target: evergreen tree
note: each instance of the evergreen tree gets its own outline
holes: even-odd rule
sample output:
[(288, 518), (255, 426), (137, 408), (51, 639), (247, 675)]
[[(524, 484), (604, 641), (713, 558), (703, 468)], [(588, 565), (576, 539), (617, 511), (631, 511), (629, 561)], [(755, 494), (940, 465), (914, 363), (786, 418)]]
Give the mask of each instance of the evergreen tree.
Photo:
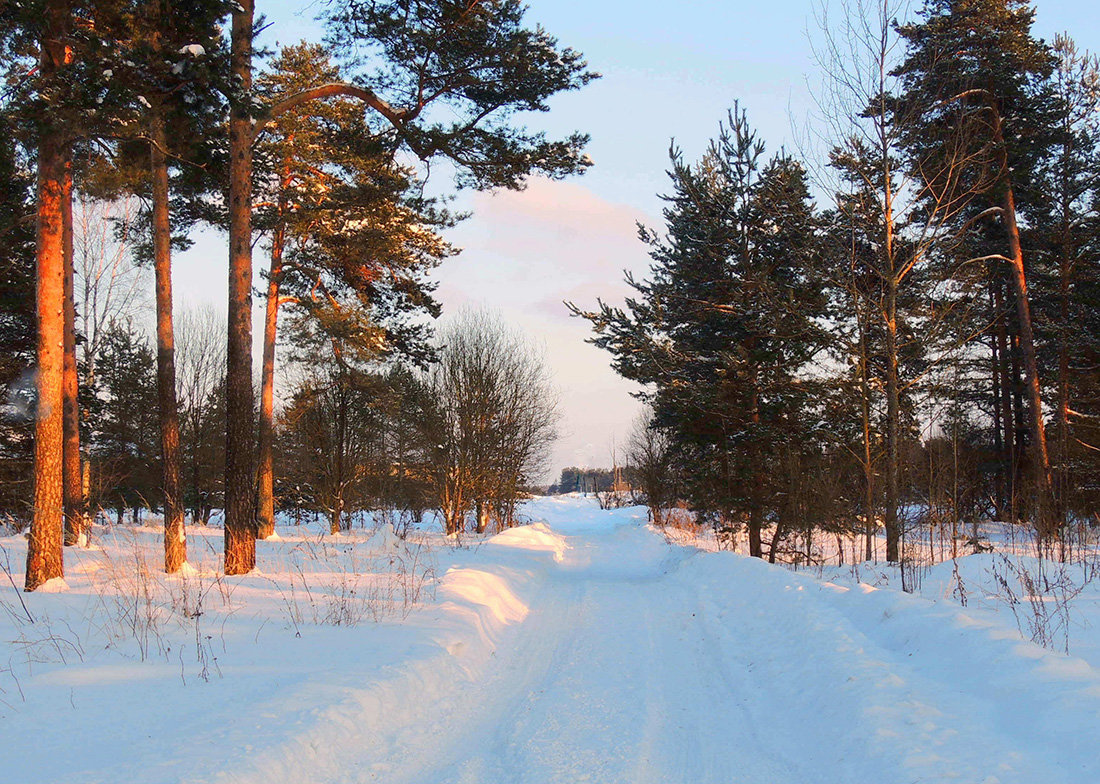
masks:
[(548, 111), (547, 98), (562, 91), (576, 89), (594, 78), (578, 52), (562, 47), (544, 30), (523, 27), (524, 6), (517, 0), (491, 0), (474, 5), (454, 0), (396, 0), (392, 2), (351, 2), (334, 5), (328, 21), (333, 49), (363, 56), (354, 84), (326, 84), (291, 95), (258, 115), (253, 93), (252, 41), (255, 11), (255, 0), (241, 0), (233, 6), (231, 33), (231, 80), (229, 136), (229, 227), (230, 259), (226, 479), (226, 573), (250, 572), (255, 561), (251, 458), (252, 451), (251, 296), (252, 260), (252, 147), (265, 122), (306, 103), (340, 94), (359, 99), (379, 122), (387, 123), (402, 147), (425, 160), (442, 156), (455, 163), (460, 183), (480, 188), (519, 187), (533, 171), (557, 177), (583, 171), (590, 163), (581, 151), (586, 139), (581, 133), (556, 142), (513, 123), (519, 111)]
[(188, 196), (218, 188), (217, 178), (193, 176), (211, 158), (210, 149), (219, 137), (224, 105), (218, 90), (224, 81), (225, 60), (219, 23), (228, 6), (221, 0), (179, 4), (161, 0), (124, 5), (119, 9), (117, 37), (126, 56), (118, 61), (116, 79), (129, 90), (129, 131), (121, 146), (123, 166), (113, 165), (113, 171), (135, 177), (130, 190), (149, 197), (148, 221), (150, 242), (138, 247), (154, 267), (156, 284), (158, 412), (163, 474), (165, 571), (175, 573), (187, 559), (180, 474), (181, 467), (179, 409), (176, 393), (171, 261), (173, 230), (170, 201), (172, 168), (185, 169), (175, 184)]
[(899, 101), (909, 122), (902, 134), (911, 169), (921, 177), (928, 200), (963, 202), (967, 209), (954, 211), (957, 238), (979, 240), (958, 246), (971, 257), (955, 267), (970, 276), (983, 260), (1010, 293), (1017, 334), (1013, 342), (1022, 372), (1022, 396), (1026, 398), (1027, 446), (1034, 485), (1036, 523), (1043, 537), (1051, 536), (1051, 487), (1038, 364), (1029, 293), (1028, 265), (1021, 242), (1020, 219), (1034, 214), (1038, 204), (1018, 201), (1018, 194), (1026, 194), (1028, 173), (1035, 171), (1049, 147), (1051, 104), (1048, 79), (1054, 62), (1047, 46), (1030, 35), (1034, 12), (1026, 0), (927, 0), (920, 14), (922, 20), (899, 28), (907, 44), (907, 60), (897, 69), (904, 89)]
[(104, 337), (102, 353), (97, 359), (97, 409), (90, 423), (90, 452), (96, 463), (96, 471), (100, 478), (102, 501), (117, 509), (121, 520), (122, 509), (135, 509), (135, 523), (139, 508), (151, 508), (163, 501), (162, 493), (158, 492), (158, 450), (156, 360), (146, 338), (130, 321), (112, 324)]
[(1100, 61), (1079, 51), (1069, 37), (1057, 36), (1052, 47), (1057, 61), (1052, 80), (1055, 141), (1036, 179), (1037, 191), (1027, 196), (1038, 206), (1024, 242), (1036, 260), (1032, 274), (1040, 368), (1046, 381), (1048, 401), (1052, 401), (1052, 463), (1059, 522), (1066, 523), (1071, 513), (1084, 514), (1097, 505), (1095, 491), (1100, 475), (1100, 438), (1094, 423), (1100, 420), (1100, 327), (1096, 304), (1100, 299), (1100, 121)]
[[(696, 509), (727, 524), (743, 519), (747, 522), (751, 555), (763, 556), (761, 533), (769, 512), (776, 512), (774, 487), (784, 449), (798, 441), (810, 385), (800, 374), (825, 343), (818, 321), (826, 306), (820, 278), (819, 227), (801, 165), (783, 153), (762, 165), (764, 150), (742, 114), (736, 110), (699, 165), (689, 167), (674, 151), (671, 174), (674, 190), (664, 211), (667, 235), (641, 231), (655, 261), (649, 282), (628, 281), (641, 297), (627, 300), (626, 311), (601, 304), (599, 312), (585, 314), (598, 333), (592, 342), (611, 351), (615, 368), (624, 376), (650, 386), (656, 425), (669, 429), (685, 463), (696, 468), (687, 479), (689, 495)], [(773, 557), (782, 532), (777, 531), (771, 550)]]
[(6, 119), (0, 119), (0, 514), (23, 520), (27, 515), (26, 499), (29, 495), (33, 456), (32, 412), (34, 404), (30, 374), (35, 354), (35, 328), (34, 295), (35, 288), (34, 211), (31, 178)]
[[(393, 135), (372, 131), (359, 103), (341, 96), (317, 101), (282, 114), (269, 123), (258, 147), (257, 227), (270, 231), (271, 263), (268, 274), (258, 453), (258, 534), (262, 537), (272, 534), (274, 521), (272, 437), (275, 349), (280, 303), (293, 307), (294, 342), (307, 357), (330, 353), (332, 345), (340, 346), (343, 361), (356, 362), (401, 357), (422, 361), (427, 354), (425, 315), (438, 316), (438, 307), (430, 295), (422, 274), (452, 251), (433, 229), (451, 224), (449, 216), (419, 194), (412, 169), (396, 164)], [(285, 49), (258, 82), (258, 90), (269, 105), (305, 89), (338, 81), (340, 74), (320, 45), (303, 44)]]

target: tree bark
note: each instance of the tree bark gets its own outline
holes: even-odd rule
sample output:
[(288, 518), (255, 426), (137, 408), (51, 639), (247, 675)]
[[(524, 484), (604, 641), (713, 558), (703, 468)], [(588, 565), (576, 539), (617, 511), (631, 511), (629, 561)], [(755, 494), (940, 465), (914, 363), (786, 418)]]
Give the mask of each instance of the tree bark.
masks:
[(76, 350), (73, 239), (72, 186), (71, 160), (67, 160), (62, 186), (61, 202), (63, 234), (64, 272), (63, 436), (63, 475), (64, 545), (71, 546), (82, 543), (85, 526), (85, 507), (80, 447), (80, 414), (78, 398), (79, 389)]
[(483, 499), (478, 499), (475, 504), (476, 514), (476, 531), (479, 535), (486, 532), (489, 519), (489, 504)]
[(285, 231), (280, 222), (274, 233), (271, 256), (271, 263), (266, 300), (261, 393), (258, 434), (257, 505), (257, 535), (261, 540), (274, 534), (274, 500), (273, 485), (274, 475), (273, 442), (274, 438), (273, 417), (273, 397), (276, 339)]
[[(36, 250), (37, 370), (36, 379), (37, 405), (35, 428), (33, 512), (28, 544), (25, 590), (32, 591), (51, 579), (63, 576), (63, 444), (64, 312), (65, 308), (63, 199), (68, 145), (62, 130), (47, 122), (40, 134), (38, 152)], [(40, 74), (48, 78), (62, 67), (67, 57), (62, 39), (72, 14), (66, 2), (52, 2), (46, 9), (48, 29), (40, 45)]]
[(176, 573), (186, 561), (186, 543), (180, 477), (181, 462), (179, 416), (176, 392), (171, 265), (171, 236), (168, 165), (165, 150), (167, 142), (163, 119), (159, 105), (151, 113), (151, 129), (153, 142), (150, 146), (150, 162), (152, 182), (152, 212), (157, 328), (157, 368), (158, 402), (161, 443), (164, 504), (164, 563), (166, 573)]
[(252, 122), (251, 102), (252, 86), (252, 42), (254, 0), (239, 0), (232, 15), (231, 40), (231, 71), (234, 87), (229, 126), (229, 254), (226, 414), (224, 569), (227, 575), (248, 573), (255, 567), (255, 528), (252, 458), (253, 408), (251, 351), (252, 275), (251, 222)]
[(1026, 273), (1017, 219), (1014, 188), (1010, 177), (1000, 115), (995, 111), (994, 139), (1002, 151), (1002, 163), (1005, 174), (1002, 199), (1003, 219), (1008, 242), (1009, 276), (1014, 292), (1019, 331), (1020, 349), (1029, 406), (1028, 428), (1031, 441), (1030, 448), (1032, 453), (1031, 466), (1036, 486), (1036, 528), (1041, 538), (1050, 538), (1057, 533), (1053, 520), (1053, 510), (1049, 456), (1042, 410), (1041, 387), (1034, 339)]
[(1008, 235), (1010, 252), (1010, 279), (1014, 290), (1019, 332), (1019, 344), (1029, 409), (1028, 429), (1031, 442), (1032, 457), (1031, 462), (1037, 492), (1035, 513), (1037, 517), (1037, 530), (1042, 537), (1047, 538), (1056, 534), (1053, 518), (1053, 506), (1051, 494), (1050, 464), (1042, 410), (1041, 389), (1036, 351), (1034, 341), (1027, 282), (1022, 251), (1015, 214), (1015, 203), (1013, 190), (1010, 184), (1006, 189), (1004, 201), (1006, 231)]

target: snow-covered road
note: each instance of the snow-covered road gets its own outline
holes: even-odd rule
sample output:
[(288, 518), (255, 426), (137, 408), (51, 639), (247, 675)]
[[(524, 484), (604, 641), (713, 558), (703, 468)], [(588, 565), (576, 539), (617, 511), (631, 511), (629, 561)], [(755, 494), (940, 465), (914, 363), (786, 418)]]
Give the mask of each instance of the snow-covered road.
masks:
[[(482, 568), (502, 576), (482, 595), (460, 586), (454, 592), (490, 607), (523, 602), (514, 626), (486, 631), (488, 646), (451, 647), (451, 657), (465, 662), (467, 677), (417, 690), (398, 688), (401, 699), (426, 703), (412, 713), (396, 703), (382, 709), (395, 720), (340, 744), (330, 766), (298, 765), (291, 754), (279, 772), (270, 768), (246, 781), (307, 780), (320, 782), (378, 781), (426, 784), (723, 783), (793, 784), (866, 782), (1089, 783), (1099, 782), (1100, 678), (1085, 663), (1045, 653), (1004, 629), (982, 624), (954, 608), (887, 591), (849, 591), (743, 557), (669, 545), (657, 532), (640, 525), (575, 526), (564, 520), (551, 528), (538, 526), (509, 533), (481, 551)], [(493, 552), (504, 546), (543, 556), (544, 570), (522, 569)]]
[[(24, 687), (38, 695), (6, 731), (12, 771), (36, 770), (44, 781), (218, 782), (222, 784), (535, 784), (612, 783), (895, 784), (958, 782), (969, 784), (1095, 784), (1100, 781), (1100, 675), (1089, 662), (1040, 650), (991, 614), (854, 583), (847, 588), (741, 556), (675, 545), (640, 520), (638, 510), (601, 513), (575, 498), (531, 505), (543, 522), (511, 530), (469, 550), (455, 550), (434, 600), (402, 622), (278, 631), (237, 607), (222, 655), (224, 676), (190, 686), (96, 663), (44, 673)], [(243, 577), (239, 593), (267, 578)], [(50, 725), (59, 729), (58, 739), (41, 741)]]

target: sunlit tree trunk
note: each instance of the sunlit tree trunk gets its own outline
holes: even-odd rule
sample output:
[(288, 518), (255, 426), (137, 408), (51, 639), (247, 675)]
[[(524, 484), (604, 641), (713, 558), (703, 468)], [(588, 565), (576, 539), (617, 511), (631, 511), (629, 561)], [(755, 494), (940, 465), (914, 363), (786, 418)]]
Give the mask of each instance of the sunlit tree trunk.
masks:
[[(37, 367), (36, 382), (37, 401), (34, 456), (34, 497), (25, 576), (25, 590), (34, 590), (50, 579), (63, 576), (63, 449), (64, 439), (63, 414), (65, 270), (63, 201), (67, 171), (68, 143), (63, 131), (47, 121), (40, 131), (38, 150), (36, 253)], [(50, 2), (45, 9), (47, 31), (40, 42), (39, 72), (44, 79), (52, 76), (65, 64), (67, 54), (63, 39), (71, 20), (71, 10), (66, 2)]]
[(158, 404), (161, 441), (164, 506), (164, 539), (165, 571), (170, 574), (178, 571), (187, 559), (180, 475), (181, 466), (179, 416), (176, 392), (171, 265), (171, 237), (168, 164), (165, 149), (167, 139), (159, 105), (151, 113), (150, 165), (152, 181), (152, 219), (156, 299)]
[(1038, 530), (1041, 536), (1048, 538), (1056, 534), (1053, 518), (1053, 507), (1051, 489), (1050, 464), (1043, 415), (1037, 357), (1034, 341), (1027, 282), (1021, 245), (1015, 217), (1015, 205), (1013, 189), (1009, 186), (1004, 197), (1005, 223), (1010, 249), (1010, 279), (1014, 290), (1019, 332), (1019, 345), (1024, 374), (1025, 389), (1028, 400), (1028, 427), (1031, 443), (1031, 466), (1037, 493), (1035, 509)]
[(231, 74), (234, 84), (229, 126), (229, 254), (226, 416), (224, 567), (226, 574), (244, 574), (255, 567), (255, 526), (252, 458), (253, 424), (251, 301), (252, 273), (251, 223), (252, 121), (251, 101), (252, 85), (252, 41), (254, 0), (239, 0), (232, 15), (231, 40)]
[(257, 457), (257, 537), (263, 539), (274, 534), (274, 460), (273, 453), (274, 429), (273, 425), (274, 405), (274, 376), (278, 313), (285, 232), (280, 220), (273, 238), (268, 286), (266, 300)]
[[(1003, 222), (1008, 242), (1009, 279), (1014, 293), (1019, 332), (1019, 349), (1023, 366), (1026, 395), (1028, 399), (1028, 429), (1030, 437), (1031, 467), (1036, 489), (1036, 528), (1041, 538), (1050, 538), (1057, 533), (1054, 523), (1050, 465), (1042, 408), (1041, 389), (1030, 308), (1028, 287), (1018, 224), (1014, 189), (1011, 179), (1006, 176), (1002, 197)], [(998, 112), (994, 112), (994, 141), (1003, 152), (1005, 148), (1001, 118)], [(1002, 152), (1003, 171), (1008, 172), (1008, 162)]]

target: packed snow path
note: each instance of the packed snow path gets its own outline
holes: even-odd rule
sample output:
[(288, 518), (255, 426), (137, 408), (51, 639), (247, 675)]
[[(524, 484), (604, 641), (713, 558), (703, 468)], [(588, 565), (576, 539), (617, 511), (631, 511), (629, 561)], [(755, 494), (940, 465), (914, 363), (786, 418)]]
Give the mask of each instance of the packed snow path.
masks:
[(480, 580), (459, 580), (453, 592), (486, 606), (505, 628), (483, 630), (490, 648), (456, 643), (447, 649), (462, 675), (445, 685), (419, 675), (366, 704), (354, 699), (343, 719), (351, 733), (323, 746), (324, 730), (255, 775), (230, 776), (232, 781), (376, 781), (433, 784), (751, 782), (762, 784), (929, 782), (1083, 782), (1099, 782), (1100, 681), (1086, 664), (1036, 650), (1006, 631), (973, 621), (956, 609), (885, 591), (849, 592), (751, 559), (668, 545), (660, 534), (637, 524), (602, 527), (562, 522), (512, 531), (493, 543), (543, 556), (542, 575), (512, 565), (493, 569), (493, 547), (481, 548)]
[[(742, 556), (667, 543), (637, 509), (601, 513), (588, 498), (533, 501), (525, 513), (542, 522), (516, 528), (467, 549), (438, 548), (440, 581), (434, 596), (405, 620), (343, 627), (288, 622), (280, 608), (293, 598), (278, 583), (292, 539), (261, 543), (262, 572), (236, 579), (231, 608), (204, 616), (205, 648), (219, 657), (217, 674), (197, 680), (176, 644), (167, 660), (121, 663), (115, 657), (41, 666), (21, 684), (28, 700), (0, 719), (0, 780), (196, 784), (646, 784), (929, 784), (1095, 784), (1100, 781), (1100, 675), (1089, 661), (1043, 651), (994, 614), (860, 584), (836, 585)], [(69, 607), (80, 618), (85, 566), (95, 565), (92, 552), (73, 568), (69, 592), (53, 595), (57, 612)], [(358, 547), (402, 547), (386, 536)]]

